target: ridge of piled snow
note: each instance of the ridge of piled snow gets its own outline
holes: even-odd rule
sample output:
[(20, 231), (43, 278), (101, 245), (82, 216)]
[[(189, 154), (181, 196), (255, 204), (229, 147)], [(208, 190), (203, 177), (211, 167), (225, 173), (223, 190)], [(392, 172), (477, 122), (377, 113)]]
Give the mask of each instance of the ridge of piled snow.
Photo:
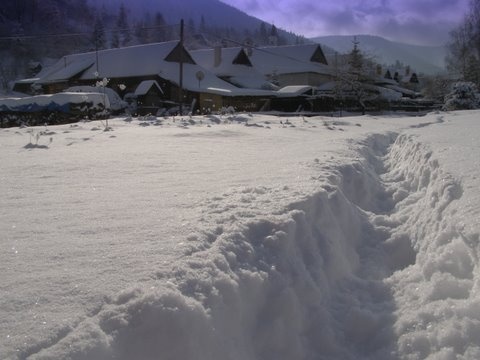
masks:
[[(107, 298), (97, 307), (74, 323), (20, 354), (19, 358), (38, 359), (157, 359), (160, 353), (163, 359), (365, 359), (474, 359), (480, 356), (480, 318), (478, 294), (478, 230), (465, 215), (465, 181), (449, 173), (430, 146), (441, 140), (432, 138), (425, 144), (420, 141), (424, 130), (453, 127), (452, 122), (433, 114), (409, 128), (390, 125), (375, 133), (360, 131), (354, 137), (326, 130), (306, 127), (313, 121), (288, 123), (295, 127), (283, 129), (299, 134), (308, 130), (316, 134), (330, 133), (334, 141), (342, 142), (340, 149), (303, 163), (297, 174), (312, 174), (309, 179), (296, 179), (300, 186), (284, 181), (268, 184), (264, 181), (233, 187), (208, 199), (203, 206), (198, 225), (189, 235), (182, 236), (182, 255), (167, 266), (153, 265), (151, 279)], [(267, 131), (275, 125), (269, 120), (256, 129), (246, 127), (239, 133), (223, 128), (220, 133), (233, 141), (232, 136), (252, 137), (255, 131)], [(195, 141), (194, 136), (221, 139), (220, 135), (201, 131), (191, 135), (175, 133), (176, 137)], [(353, 133), (355, 126), (348, 120), (329, 123), (329, 127)], [(384, 125), (372, 118), (362, 118), (362, 126)], [(312, 149), (314, 139), (304, 135), (304, 149)], [(241, 140), (258, 150), (253, 141)], [(265, 133), (265, 146), (271, 138)], [(294, 136), (277, 132), (275, 136)], [(292, 159), (283, 151), (287, 163)]]

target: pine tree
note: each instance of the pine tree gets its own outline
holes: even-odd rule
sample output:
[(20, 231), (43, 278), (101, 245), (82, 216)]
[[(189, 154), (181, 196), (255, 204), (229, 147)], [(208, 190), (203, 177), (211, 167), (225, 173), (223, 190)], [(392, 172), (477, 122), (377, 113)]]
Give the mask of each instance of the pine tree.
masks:
[(114, 31), (112, 32), (111, 43), (111, 47), (114, 48), (119, 48), (120, 46), (120, 40), (119, 36), (118, 31)]
[(189, 18), (187, 24), (188, 22), (188, 31), (193, 34), (196, 33), (196, 29), (195, 22), (192, 18)]
[(259, 35), (260, 39), (260, 43), (263, 45), (267, 44), (268, 42), (268, 35), (266, 26), (265, 22), (262, 22), (260, 25)]
[(202, 15), (201, 14), (200, 27), (200, 32), (204, 33), (205, 31), (206, 33), (207, 28), (204, 16)]
[(272, 26), (270, 30), (269, 39), (269, 45), (277, 46), (279, 42), (278, 35), (278, 30), (274, 24), (272, 24)]
[(128, 45), (130, 43), (131, 39), (130, 31), (127, 19), (127, 16), (126, 9), (123, 3), (122, 3), (120, 7), (118, 16), (116, 24), (116, 29), (118, 33), (119, 45), (124, 46)]
[(148, 43), (148, 33), (145, 28), (145, 24), (142, 22), (140, 21), (136, 23), (135, 26), (134, 34), (139, 44), (144, 44)]
[(466, 66), (465, 71), (464, 78), (476, 84), (480, 84), (480, 61), (477, 57), (472, 54), (468, 58), (466, 62)]
[(154, 42), (164, 42), (168, 40), (170, 36), (169, 35), (167, 30), (167, 24), (164, 19), (163, 15), (159, 12), (158, 11), (155, 15), (154, 22), (154, 28), (152, 31), (152, 38)]
[(278, 36), (278, 30), (277, 28), (273, 23), (272, 26), (270, 30), (270, 36)]
[(367, 92), (364, 84), (367, 79), (365, 72), (365, 60), (363, 55), (358, 46), (360, 43), (355, 36), (353, 42), (353, 47), (352, 51), (348, 55), (348, 61), (349, 69), (347, 77), (346, 75), (346, 80), (355, 99), (359, 105), (362, 110), (362, 114), (364, 114), (366, 108), (365, 101), (367, 94)]
[(409, 81), (410, 83), (417, 84), (419, 83), (418, 77), (416, 73), (413, 73)]
[(360, 76), (362, 75), (364, 63), (364, 59), (362, 54), (359, 48), (358, 49), (359, 42), (355, 36), (354, 39), (353, 44), (354, 46), (352, 50), (349, 55), (349, 58), (350, 72), (355, 75)]
[(94, 30), (92, 36), (92, 41), (95, 46), (95, 48), (99, 50), (104, 49), (105, 49), (106, 45), (105, 30), (104, 25), (102, 21), (99, 17), (96, 17), (95, 20), (94, 26)]

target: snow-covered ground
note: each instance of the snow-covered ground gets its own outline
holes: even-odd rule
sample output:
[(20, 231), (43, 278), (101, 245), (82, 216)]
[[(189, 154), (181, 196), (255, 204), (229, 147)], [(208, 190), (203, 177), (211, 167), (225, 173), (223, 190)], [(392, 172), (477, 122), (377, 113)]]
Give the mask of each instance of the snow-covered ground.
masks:
[(114, 131), (102, 131), (103, 123), (91, 122), (44, 128), (0, 129), (0, 359), (139, 359), (257, 360), (330, 359), (480, 359), (480, 275), (479, 271), (480, 153), (480, 111), (471, 111), (412, 117), (292, 118), (255, 115), (166, 119), (116, 119), (109, 122)]

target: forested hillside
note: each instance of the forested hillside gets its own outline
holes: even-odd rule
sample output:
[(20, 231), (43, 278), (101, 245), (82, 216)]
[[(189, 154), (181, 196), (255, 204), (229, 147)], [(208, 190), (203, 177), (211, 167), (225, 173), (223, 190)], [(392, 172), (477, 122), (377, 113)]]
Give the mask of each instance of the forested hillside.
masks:
[[(170, 1), (163, 2), (139, 1), (127, 3), (113, 2), (90, 2), (86, 0), (3, 0), (0, 9), (0, 88), (7, 90), (14, 79), (33, 76), (52, 59), (57, 59), (66, 54), (100, 49), (179, 39), (179, 26), (180, 18), (185, 18), (185, 31), (187, 46), (191, 48), (200, 48), (222, 43), (228, 46), (246, 43), (257, 45), (276, 44), (280, 45), (303, 42), (305, 39), (277, 28), (273, 25), (266, 24), (216, 0), (202, 0), (202, 4), (191, 1), (174, 2)], [(200, 11), (199, 5), (203, 5), (204, 13)]]

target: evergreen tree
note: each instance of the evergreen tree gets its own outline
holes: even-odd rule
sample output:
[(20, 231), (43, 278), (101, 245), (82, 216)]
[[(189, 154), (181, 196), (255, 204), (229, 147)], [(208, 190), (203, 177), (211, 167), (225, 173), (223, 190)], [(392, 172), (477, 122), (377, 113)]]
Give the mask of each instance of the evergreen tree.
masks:
[(416, 73), (413, 73), (409, 81), (410, 83), (417, 84), (419, 83), (418, 77)]
[(471, 54), (467, 59), (466, 61), (466, 65), (465, 69), (464, 78), (467, 79), (475, 84), (480, 84), (480, 61), (475, 55)]
[(126, 9), (123, 3), (120, 6), (119, 12), (116, 24), (116, 32), (118, 37), (118, 41), (119, 45), (124, 46), (128, 45), (130, 43), (131, 39), (130, 31), (128, 23)]
[(264, 45), (268, 43), (268, 34), (265, 22), (263, 22), (260, 24), (259, 35), (260, 44)]
[(205, 32), (207, 31), (207, 28), (204, 16), (202, 15), (201, 14), (200, 27), (200, 32), (204, 33)]
[(196, 27), (195, 22), (193, 18), (189, 18), (187, 22), (188, 26), (188, 31), (193, 34), (196, 33)]
[(364, 114), (366, 109), (365, 100), (367, 96), (367, 90), (364, 84), (367, 80), (366, 72), (365, 67), (365, 59), (358, 45), (360, 44), (357, 38), (355, 36), (353, 42), (353, 47), (352, 51), (348, 55), (348, 66), (349, 68), (348, 73), (345, 78), (347, 82), (351, 92), (362, 110), (362, 114)]
[(106, 43), (105, 30), (104, 25), (100, 17), (96, 17), (94, 25), (94, 30), (92, 36), (92, 41), (95, 46), (95, 48), (99, 50), (107, 48), (106, 47)]
[(134, 34), (139, 44), (144, 44), (148, 43), (148, 34), (145, 28), (145, 26), (143, 22), (140, 21), (135, 24)]
[(278, 34), (278, 30), (274, 24), (273, 23), (270, 30), (269, 39), (269, 45), (276, 46), (278, 45), (279, 41)]
[(277, 28), (273, 23), (270, 30), (270, 36), (273, 36), (278, 37), (278, 30)]
[(154, 24), (154, 28), (152, 31), (152, 40), (155, 42), (164, 42), (168, 40), (170, 40), (170, 35), (168, 32), (167, 24), (163, 16), (160, 12), (155, 13)]
[(456, 110), (461, 110), (476, 109), (480, 107), (478, 95), (478, 90), (475, 84), (471, 82), (459, 82), (454, 84), (451, 92), (445, 96), (445, 104), (443, 110), (449, 111)]
[(118, 31), (113, 31), (112, 34), (111, 40), (111, 44), (110, 44), (112, 48), (119, 48), (120, 46), (120, 40)]
[(359, 48), (358, 49), (359, 42), (355, 36), (354, 39), (353, 44), (354, 46), (352, 50), (349, 55), (349, 61), (350, 71), (351, 73), (360, 77), (362, 75), (363, 71), (364, 63), (364, 59), (362, 54)]

